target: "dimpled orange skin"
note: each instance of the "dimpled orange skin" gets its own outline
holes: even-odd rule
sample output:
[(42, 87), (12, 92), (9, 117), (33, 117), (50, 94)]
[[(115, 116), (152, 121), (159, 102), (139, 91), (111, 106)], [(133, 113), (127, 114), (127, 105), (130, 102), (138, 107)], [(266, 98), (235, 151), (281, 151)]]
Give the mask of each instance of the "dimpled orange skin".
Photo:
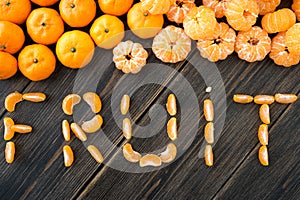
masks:
[(235, 44), (236, 35), (235, 31), (231, 28), (225, 23), (221, 22), (216, 26), (214, 35), (211, 38), (203, 39), (198, 40), (197, 47), (199, 50), (202, 57), (207, 58), (212, 62), (215, 62), (219, 60), (223, 60), (227, 58), (227, 56), (233, 53)]
[(160, 31), (155, 37), (153, 41), (152, 47), (152, 51), (153, 51), (156, 57), (164, 62), (171, 63), (176, 63), (184, 60), (187, 56), (191, 50), (191, 42), (190, 38), (186, 35), (183, 29), (170, 25)]
[(203, 0), (203, 5), (204, 5), (208, 7), (213, 9), (215, 13), (216, 18), (220, 18), (224, 17), (226, 9), (226, 6), (227, 2), (232, 1), (230, 0)]
[(56, 48), (56, 54), (59, 60), (63, 65), (67, 67), (76, 69), (84, 67), (92, 60), (94, 53), (94, 43), (90, 36), (86, 33), (82, 31), (76, 30), (73, 31), (65, 32), (60, 38), (57, 43)]
[(272, 39), (271, 50), (270, 54), (269, 55), (272, 60), (274, 60), (275, 64), (280, 65), (278, 66), (290, 67), (290, 66), (298, 64), (300, 60), (300, 56), (299, 55), (295, 55), (291, 53), (288, 51), (287, 50), (286, 43), (285, 45), (286, 32), (280, 32)]
[(239, 32), (236, 39), (235, 51), (237, 52), (240, 59), (250, 62), (260, 61), (264, 59), (266, 55), (270, 52), (271, 48), (271, 40), (268, 35), (268, 33), (257, 26), (254, 26), (249, 30), (245, 32), (243, 31)]
[(300, 55), (300, 23), (296, 23), (296, 24), (292, 26), (288, 31), (287, 29), (286, 36), (286, 40), (285, 38), (286, 45), (288, 49), (289, 52), (296, 55)]
[(60, 14), (62, 18), (69, 26), (74, 27), (84, 27), (86, 26), (95, 18), (96, 14), (96, 4), (94, 0), (61, 0), (59, 6), (59, 8)]
[(226, 5), (226, 10), (225, 14), (227, 21), (230, 26), (236, 30), (241, 31), (246, 31), (250, 29), (256, 22), (259, 12), (259, 8), (257, 2), (254, 0), (231, 0), (233, 1), (229, 1)]
[(0, 51), (0, 61), (1, 59), (0, 66), (0, 80), (4, 80), (10, 78), (15, 75), (18, 69), (17, 65), (17, 61), (15, 57), (8, 53)]
[(25, 36), (23, 30), (17, 25), (8, 21), (0, 21), (0, 51), (9, 52), (7, 53), (13, 54), (17, 52), (21, 49), (23, 45), (25, 40)]
[(194, 0), (179, 0), (170, 6), (170, 9), (167, 14), (166, 13), (168, 19), (173, 22), (175, 22), (178, 24), (184, 23), (183, 22), (183, 21), (187, 14), (192, 8), (196, 7)]
[(300, 0), (293, 0), (292, 9), (295, 13), (298, 21), (300, 21)]
[(143, 10), (145, 11), (149, 11), (150, 13), (154, 15), (159, 14), (165, 14), (169, 11), (170, 7), (170, 6), (176, 2), (176, 0), (141, 0)]
[(287, 8), (283, 8), (285, 9), (281, 9), (273, 13), (269, 13), (264, 16), (261, 23), (264, 30), (265, 30), (269, 33), (274, 33), (286, 31), (296, 23), (296, 17), (293, 11)]
[(184, 31), (191, 39), (195, 40), (202, 39), (213, 36), (215, 27), (217, 25), (217, 21), (215, 17), (215, 14), (213, 10), (209, 8), (204, 6), (199, 6), (201, 7), (196, 7), (191, 10), (187, 15), (183, 22)]
[(116, 16), (120, 16), (126, 13), (131, 7), (133, 3), (133, 0), (98, 0), (98, 5), (99, 3), (100, 8), (104, 13)]
[(148, 11), (144, 11), (141, 6), (141, 3), (137, 3), (130, 9), (127, 15), (127, 23), (132, 32), (139, 37), (144, 39), (153, 37), (160, 31), (163, 26), (164, 22), (164, 19), (162, 14), (154, 15), (150, 14)]
[(257, 0), (257, 2), (259, 9), (259, 13), (260, 15), (264, 15), (268, 13), (271, 13), (275, 11), (277, 6), (280, 4), (281, 0)]
[(40, 81), (46, 79), (54, 72), (56, 63), (56, 59), (54, 55), (50, 49), (46, 46), (39, 44), (35, 44), (27, 46), (20, 52), (18, 59), (18, 62), (19, 68), (23, 75), (29, 79), (33, 81)]
[(58, 12), (53, 9), (47, 8), (40, 8), (33, 10), (28, 17), (27, 22), (26, 20), (27, 31), (31, 38), (37, 43), (41, 44), (48, 45), (56, 43), (60, 36), (63, 34), (64, 30), (64, 24)]
[(16, 24), (20, 24), (24, 23), (31, 10), (31, 4), (29, 0), (0, 0), (0, 20), (7, 21), (9, 21)]
[(45, 7), (45, 6), (49, 6), (53, 5), (60, 0), (31, 0), (32, 2), (38, 5)]
[(114, 47), (120, 43), (124, 37), (125, 34), (124, 29), (124, 25), (122, 21), (116, 17), (111, 15), (102, 15), (102, 16), (96, 19), (93, 24), (90, 30), (90, 34), (95, 43), (100, 47), (106, 49), (110, 49)]

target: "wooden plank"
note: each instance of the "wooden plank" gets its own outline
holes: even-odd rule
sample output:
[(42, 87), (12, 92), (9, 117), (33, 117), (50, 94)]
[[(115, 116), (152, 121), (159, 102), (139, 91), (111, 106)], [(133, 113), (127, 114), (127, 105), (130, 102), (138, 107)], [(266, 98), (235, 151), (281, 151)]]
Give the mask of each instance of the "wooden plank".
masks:
[[(178, 168), (183, 166), (179, 164), (179, 167), (174, 167), (170, 169), (162, 169), (161, 171), (165, 171), (165, 173), (169, 173), (174, 168), (175, 170), (173, 172), (162, 177), (160, 176), (163, 172), (152, 173), (145, 175), (123, 174), (110, 169), (105, 169), (109, 171), (101, 170), (96, 178), (90, 185), (87, 190), (83, 192), (83, 193), (80, 197), (88, 198), (88, 197), (92, 198), (100, 195), (100, 197), (108, 197), (108, 194), (113, 195), (125, 195), (121, 192), (127, 189), (128, 191), (127, 187), (120, 191), (117, 185), (121, 185), (128, 181), (130, 176), (133, 183), (133, 185), (130, 184), (128, 187), (135, 188), (137, 189), (134, 191), (143, 191), (139, 194), (143, 195), (147, 192), (152, 185), (157, 183), (157, 179), (161, 183), (156, 186), (161, 189), (161, 188), (170, 187), (177, 191), (179, 186), (173, 186), (178, 184), (168, 182), (170, 181), (165, 177), (168, 176), (184, 177), (194, 177), (191, 174), (187, 175), (182, 175), (189, 171), (192, 173), (199, 170), (205, 170), (205, 177), (208, 177), (209, 170), (204, 167), (199, 167), (200, 164), (198, 158), (196, 158), (197, 151), (195, 150), (198, 148), (193, 148), (194, 152), (192, 155), (194, 156), (192, 160), (185, 157), (191, 157), (189, 153), (188, 156), (183, 156), (183, 160), (179, 163), (192, 163), (191, 165), (195, 164), (197, 166), (193, 166), (192, 170), (188, 170), (187, 167), (183, 167), (186, 169)], [(264, 77), (269, 74), (272, 68), (272, 72), (279, 75), (272, 80), (272, 82), (277, 83), (276, 89), (286, 90), (294, 87), (295, 82), (287, 78), (283, 80), (281, 79), (296, 72), (292, 70), (288, 71), (282, 68), (279, 68), (272, 64), (270, 60), (266, 60), (260, 65), (251, 64), (249, 65), (243, 62), (238, 63), (235, 67), (235, 74), (231, 70), (231, 73), (227, 72), (230, 70), (224, 68), (229, 66), (226, 60), (223, 66), (219, 66), (219, 70), (225, 70), (221, 73), (224, 78), (229, 98), (235, 93), (240, 92), (247, 92), (255, 94), (262, 93), (274, 93), (274, 85), (270, 84), (263, 88), (263, 89), (255, 83), (259, 82), (263, 85), (270, 82), (270, 80), (266, 80)], [(251, 112), (247, 110), (252, 116), (252, 120), (247, 119), (250, 117), (248, 116), (244, 117), (240, 116), (236, 117), (236, 112), (232, 113), (232, 111), (230, 117), (241, 120), (240, 124), (244, 120), (248, 120), (249, 122), (249, 124), (241, 129), (241, 132), (246, 132), (249, 130), (255, 130), (258, 123), (257, 112), (257, 107), (255, 108), (252, 107)], [(211, 178), (219, 179), (223, 177), (223, 181), (227, 180), (223, 174), (224, 168), (224, 163), (231, 165), (225, 167), (229, 169), (234, 167), (238, 162), (238, 156), (234, 156), (234, 160), (229, 163), (228, 157), (225, 161), (227, 162), (218, 163), (218, 157), (216, 163), (216, 171), (219, 167), (218, 173)], [(117, 183), (113, 180), (111, 184), (115, 184), (117, 186), (113, 186), (108, 183), (108, 179), (102, 179), (106, 173), (113, 174), (111, 177), (120, 177)], [(237, 130), (238, 122), (234, 122), (235, 126), (232, 122), (224, 128), (227, 133), (231, 133)], [(110, 185), (111, 189), (107, 193), (103, 193), (97, 189), (102, 183)], [(240, 112), (244, 112), (242, 106), (233, 104), (229, 106), (228, 110), (238, 110)], [(253, 141), (255, 141), (256, 136), (254, 133), (254, 137), (249, 138), (243, 138), (243, 140), (247, 140), (247, 144), (251, 144), (250, 147), (254, 145)], [(212, 182), (210, 186), (213, 186), (212, 192), (206, 196), (213, 196), (213, 188), (221, 187), (221, 183), (217, 183)], [(223, 138), (222, 144), (226, 143), (227, 140), (227, 145), (233, 136), (222, 136), (220, 140)], [(247, 154), (247, 150), (252, 149), (243, 147), (242, 152), (238, 153), (241, 155)], [(280, 111), (273, 114), (274, 119), (279, 117)], [(199, 145), (203, 141), (201, 140), (195, 144), (199, 149)], [(135, 193), (134, 192), (126, 194), (128, 198)], [(251, 71), (248, 73), (241, 73), (246, 70), (247, 69)], [(174, 194), (169, 189), (165, 190), (171, 192), (167, 194)], [(218, 147), (217, 148), (215, 154), (219, 154)], [(245, 78), (247, 79), (242, 82), (239, 80)], [(196, 181), (192, 178), (191, 178), (191, 183)], [(229, 170), (228, 175), (234, 171)], [(229, 150), (226, 145), (227, 155)], [(173, 173), (178, 173), (179, 170), (180, 176)], [(143, 187), (144, 183), (149, 183)], [(197, 191), (197, 195), (202, 192)], [(239, 141), (235, 140), (234, 144)], [(167, 179), (166, 182), (161, 180)], [(258, 68), (259, 73), (256, 72)], [(251, 72), (253, 69), (255, 73)], [(191, 191), (188, 192), (192, 195)], [(283, 107), (281, 111), (285, 109)], [(192, 167), (189, 164), (188, 167)], [(190, 71), (188, 70), (182, 70), (185, 71)], [(222, 157), (222, 162), (224, 159)], [(231, 88), (235, 88), (234, 90)], [(186, 195), (186, 193), (182, 195)]]

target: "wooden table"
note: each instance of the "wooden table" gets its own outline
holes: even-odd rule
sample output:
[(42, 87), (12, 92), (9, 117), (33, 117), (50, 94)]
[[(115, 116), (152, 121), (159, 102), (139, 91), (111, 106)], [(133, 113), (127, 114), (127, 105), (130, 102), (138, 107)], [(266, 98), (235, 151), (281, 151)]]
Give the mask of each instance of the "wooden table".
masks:
[[(203, 130), (205, 123), (201, 106), (205, 98), (210, 97), (205, 92), (206, 85), (204, 79), (189, 62), (181, 62), (177, 64), (167, 64), (186, 78), (193, 88), (197, 97), (200, 107), (199, 128), (191, 143), (176, 161), (167, 166), (155, 171), (144, 173), (129, 173), (109, 167), (109, 163), (113, 163), (120, 151), (109, 151), (104, 153), (105, 164), (97, 164), (86, 150), (85, 145), (73, 136), (70, 142), (66, 143), (61, 135), (61, 120), (66, 119), (73, 121), (72, 117), (67, 116), (62, 112), (61, 103), (66, 95), (73, 92), (76, 76), (79, 72), (57, 64), (55, 72), (49, 79), (39, 82), (30, 82), (19, 73), (10, 80), (0, 82), (0, 102), (3, 106), (5, 97), (13, 91), (26, 92), (37, 91), (46, 93), (48, 98), (44, 103), (36, 103), (24, 102), (18, 104), (15, 112), (9, 114), (2, 105), (0, 109), (2, 121), (5, 116), (10, 116), (18, 123), (30, 124), (33, 128), (33, 133), (26, 135), (16, 135), (12, 140), (16, 145), (16, 157), (13, 164), (7, 164), (3, 156), (0, 160), (0, 199), (139, 199), (143, 198), (164, 199), (299, 199), (300, 195), (300, 142), (299, 138), (300, 128), (299, 118), (300, 101), (287, 105), (271, 104), (271, 117), (269, 150), (270, 166), (266, 167), (261, 166), (256, 155), (260, 145), (257, 138), (257, 130), (260, 123), (258, 112), (259, 106), (253, 104), (247, 105), (240, 105), (233, 102), (232, 98), (235, 93), (260, 94), (293, 93), (299, 95), (300, 89), (300, 69), (299, 65), (289, 68), (278, 67), (268, 57), (262, 62), (248, 63), (240, 60), (235, 53), (227, 59), (216, 64), (224, 83), (227, 99), (226, 113), (217, 116), (216, 124), (220, 117), (226, 114), (225, 125), (217, 137), (217, 141), (214, 147), (215, 165), (210, 168), (205, 165), (203, 158), (199, 158), (198, 154), (204, 142), (203, 135)], [(100, 113), (104, 119), (103, 131), (110, 140), (120, 147), (127, 141), (122, 137), (122, 132), (117, 126), (110, 107), (113, 88), (123, 75), (112, 63), (105, 71), (97, 86), (97, 91), (103, 102), (103, 108)], [(130, 111), (132, 119), (139, 125), (145, 126), (150, 123), (149, 110), (154, 104), (165, 105), (167, 96), (171, 93), (166, 87), (155, 84), (148, 84), (133, 93)], [(164, 126), (156, 136), (146, 139), (134, 138), (131, 142), (138, 151), (145, 152), (150, 152), (162, 147), (169, 143)], [(63, 164), (62, 147), (67, 143), (73, 148), (75, 155), (75, 161), (72, 167), (66, 169)], [(165, 85), (178, 84), (179, 76), (172, 72), (165, 80)], [(148, 63), (161, 63), (148, 48), (150, 55)], [(2, 139), (0, 143), (0, 149), (4, 152), (6, 142)], [(292, 1), (284, 1), (280, 7), (290, 6)], [(189, 58), (200, 57), (196, 50)], [(191, 114), (197, 112), (197, 108), (191, 108)], [(27, 37), (26, 45), (32, 41)], [(102, 14), (98, 7), (98, 17)], [(2, 122), (0, 130), (4, 131)], [(82, 109), (89, 110), (84, 105)], [(72, 29), (66, 26), (67, 31)], [(182, 132), (178, 134), (191, 134)], [(216, 107), (220, 106), (217, 101)], [(88, 27), (82, 30), (87, 31)]]

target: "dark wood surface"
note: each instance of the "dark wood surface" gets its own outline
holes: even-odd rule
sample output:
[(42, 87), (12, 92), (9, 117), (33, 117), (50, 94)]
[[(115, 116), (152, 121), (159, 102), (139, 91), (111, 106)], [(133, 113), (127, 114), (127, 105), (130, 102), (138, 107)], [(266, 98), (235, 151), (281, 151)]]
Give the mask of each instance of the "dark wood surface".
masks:
[[(19, 73), (10, 80), (0, 82), (0, 104), (4, 105), (5, 96), (14, 91), (24, 92), (37, 91), (46, 93), (48, 97), (44, 103), (36, 103), (24, 102), (18, 104), (15, 112), (7, 113), (2, 105), (0, 109), (2, 121), (5, 116), (10, 116), (18, 123), (30, 124), (33, 128), (33, 133), (26, 135), (17, 135), (12, 139), (16, 144), (16, 156), (13, 164), (7, 164), (3, 155), (0, 161), (0, 199), (141, 199), (145, 198), (162, 199), (299, 199), (300, 193), (300, 142), (299, 138), (300, 120), (299, 114), (300, 102), (298, 101), (290, 105), (271, 104), (271, 117), (269, 149), (270, 167), (264, 167), (260, 165), (257, 156), (259, 145), (257, 137), (257, 130), (260, 122), (258, 115), (259, 105), (240, 105), (233, 102), (232, 97), (235, 93), (260, 94), (291, 93), (300, 94), (300, 69), (299, 65), (289, 68), (278, 67), (268, 58), (261, 62), (249, 63), (240, 60), (235, 53), (227, 59), (216, 64), (223, 80), (226, 92), (227, 109), (225, 113), (220, 113), (216, 117), (216, 122), (226, 115), (225, 124), (214, 147), (215, 163), (211, 168), (206, 167), (203, 159), (197, 156), (204, 142), (203, 137), (203, 130), (205, 122), (201, 108), (197, 135), (181, 157), (171, 164), (156, 171), (144, 173), (129, 173), (114, 169), (104, 164), (97, 164), (91, 157), (85, 148), (84, 144), (73, 136), (70, 142), (64, 142), (61, 132), (61, 122), (64, 118), (72, 122), (73, 118), (63, 114), (61, 107), (61, 103), (64, 97), (73, 91), (77, 70), (68, 69), (58, 64), (55, 72), (49, 79), (39, 82), (30, 82)], [(108, 138), (120, 147), (126, 142), (121, 131), (114, 120), (111, 110), (112, 92), (117, 83), (123, 75), (112, 64), (107, 69), (97, 86), (97, 91), (103, 102), (103, 108), (100, 113), (104, 119), (103, 129)], [(165, 87), (154, 84), (150, 84), (141, 88), (133, 94), (130, 112), (132, 119), (139, 125), (143, 126), (149, 124), (149, 110), (155, 104), (165, 105), (167, 96), (171, 92)], [(202, 77), (189, 62), (181, 62), (177, 64), (167, 64), (186, 78), (194, 89), (200, 106), (208, 96), (205, 92), (206, 85)], [(158, 135), (145, 140), (133, 138), (131, 142), (138, 151), (145, 152), (150, 152), (162, 147), (169, 142), (165, 134), (165, 129), (161, 129)], [(75, 155), (75, 161), (72, 167), (66, 169), (63, 164), (62, 148), (66, 144), (72, 145)], [(173, 87), (181, 81), (180, 76), (171, 72), (162, 84)], [(103, 153), (107, 163), (115, 161), (120, 151), (107, 151)], [(162, 63), (149, 51), (150, 55), (147, 63)], [(0, 144), (3, 154), (6, 142), (1, 138)], [(286, 7), (291, 5), (291, 1), (284, 1), (280, 7)], [(190, 55), (191, 59), (199, 57), (199, 53), (196, 51)], [(190, 108), (191, 115), (195, 113), (195, 108)], [(0, 130), (3, 134), (4, 128), (1, 122)], [(91, 79), (96, 76), (92, 74), (86, 79)], [(98, 16), (102, 15), (98, 8)], [(27, 43), (32, 42), (28, 38)], [(221, 106), (217, 102), (216, 107)]]

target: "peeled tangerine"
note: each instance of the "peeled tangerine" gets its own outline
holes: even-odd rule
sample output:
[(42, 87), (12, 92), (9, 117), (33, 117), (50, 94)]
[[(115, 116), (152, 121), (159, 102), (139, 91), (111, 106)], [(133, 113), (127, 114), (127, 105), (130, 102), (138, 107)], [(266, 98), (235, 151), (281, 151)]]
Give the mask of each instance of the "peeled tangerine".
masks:
[(296, 55), (300, 55), (300, 23), (297, 23), (291, 27), (286, 33), (286, 37), (285, 41), (289, 52)]
[(185, 59), (191, 50), (191, 41), (189, 37), (185, 34), (183, 29), (177, 27), (170, 25), (172, 26), (167, 26), (166, 28), (161, 30), (155, 37), (153, 41), (152, 49), (156, 57), (164, 62), (171, 63), (176, 63)]
[(225, 14), (226, 8), (226, 4), (231, 0), (203, 0), (203, 5), (207, 6), (208, 7), (213, 9), (215, 13), (215, 16), (218, 18), (222, 18)]
[(239, 32), (237, 36), (236, 41), (235, 51), (237, 52), (240, 59), (250, 62), (260, 61), (264, 59), (266, 55), (270, 52), (271, 48), (271, 40), (268, 35), (268, 33), (257, 26), (253, 26), (250, 30), (244, 32), (244, 31)]
[(287, 8), (283, 8), (285, 9), (281, 9), (273, 13), (269, 13), (265, 15), (262, 19), (262, 25), (263, 29), (267, 31), (269, 33), (274, 33), (286, 31), (296, 23), (296, 17), (293, 11)]
[(138, 73), (146, 63), (146, 59), (148, 58), (148, 52), (144, 49), (142, 45), (138, 43), (133, 43), (133, 42), (129, 40), (125, 42), (122, 42), (116, 46), (113, 50), (113, 60), (115, 64), (117, 69), (121, 70), (125, 73)]
[(199, 39), (197, 44), (197, 48), (198, 48), (202, 57), (206, 58), (212, 62), (215, 62), (219, 60), (223, 60), (227, 58), (227, 56), (233, 53), (234, 51), (235, 42), (236, 38), (236, 34), (234, 30), (231, 28), (225, 23), (221, 22), (215, 27), (215, 31), (213, 36), (205, 39)]
[(212, 37), (214, 33), (215, 27), (217, 24), (217, 20), (216, 20), (214, 11), (212, 9), (205, 6), (199, 6), (201, 7), (196, 7), (192, 9), (191, 10), (186, 16), (183, 22), (184, 31), (190, 38), (194, 40), (203, 39), (208, 37)]
[(264, 15), (268, 13), (271, 13), (275, 11), (277, 6), (280, 4), (281, 0), (257, 0), (257, 2), (259, 9), (259, 13), (260, 15)]
[(194, 0), (179, 0), (172, 4), (170, 8), (170, 9), (167, 14), (167, 18), (171, 21), (178, 23), (178, 24), (183, 23), (184, 18), (185, 18), (188, 13), (192, 8), (196, 7)]
[(225, 14), (227, 21), (231, 27), (232, 27), (236, 30), (241, 31), (246, 31), (250, 29), (256, 22), (259, 12), (259, 8), (256, 0), (231, 0), (233, 1), (229, 1), (226, 5), (226, 10)]
[(290, 66), (298, 64), (300, 60), (300, 56), (289, 52), (287, 48), (285, 40), (286, 36), (286, 32), (280, 32), (272, 39), (271, 50), (270, 55), (269, 53), (270, 58), (274, 60), (275, 64), (286, 67), (290, 67)]
[(156, 14), (165, 14), (169, 11), (170, 7), (176, 0), (145, 0), (141, 0), (142, 6), (142, 7), (145, 11), (149, 11), (150, 13), (155, 15)]
[(293, 0), (292, 9), (295, 13), (298, 21), (300, 21), (300, 0)]

